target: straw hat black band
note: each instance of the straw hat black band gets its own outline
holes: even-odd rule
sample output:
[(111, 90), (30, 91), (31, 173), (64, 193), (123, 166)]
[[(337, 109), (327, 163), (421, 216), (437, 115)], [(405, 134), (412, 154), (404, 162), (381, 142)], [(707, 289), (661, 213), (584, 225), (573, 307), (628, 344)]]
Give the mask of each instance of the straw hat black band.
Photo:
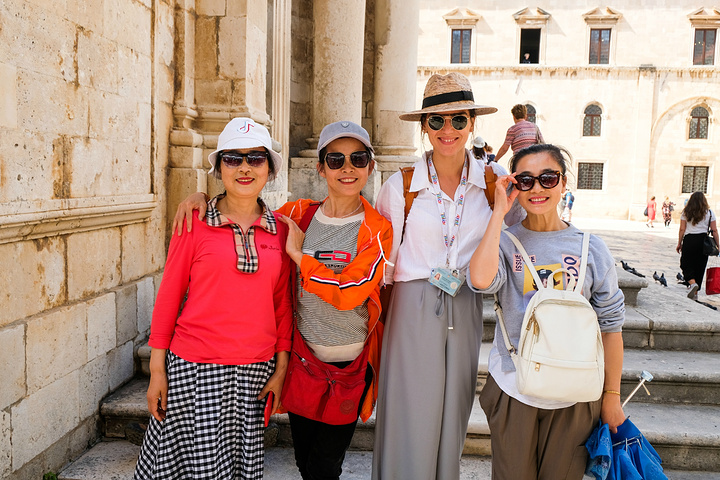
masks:
[(462, 101), (466, 100), (474, 102), (473, 92), (471, 91), (461, 90), (463, 91), (458, 91), (440, 94), (424, 98), (422, 105), (423, 109), (441, 104)]

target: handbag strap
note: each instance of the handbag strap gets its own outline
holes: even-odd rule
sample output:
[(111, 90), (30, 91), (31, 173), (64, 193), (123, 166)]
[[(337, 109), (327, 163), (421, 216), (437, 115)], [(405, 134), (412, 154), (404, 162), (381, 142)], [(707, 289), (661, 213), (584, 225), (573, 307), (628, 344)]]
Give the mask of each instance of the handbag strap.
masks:
[(709, 213), (710, 213), (708, 222), (708, 226), (707, 233), (710, 234), (711, 234), (712, 230), (711, 229), (711, 223), (712, 215), (712, 210), (709, 209)]
[[(583, 233), (580, 267), (578, 280), (572, 291), (582, 292), (582, 288), (586, 276), (587, 260), (589, 249), (589, 239), (590, 235), (587, 233)], [(526, 251), (518, 239), (511, 233), (506, 230), (502, 231), (511, 239), (522, 256), (523, 260), (534, 279), (538, 289), (542, 288), (542, 282), (529, 257)], [(497, 293), (494, 296), (495, 311), (498, 318), (498, 323), (502, 332), (505, 345), (508, 351), (511, 355), (515, 354), (517, 351), (510, 341), (506, 326), (502, 309)]]

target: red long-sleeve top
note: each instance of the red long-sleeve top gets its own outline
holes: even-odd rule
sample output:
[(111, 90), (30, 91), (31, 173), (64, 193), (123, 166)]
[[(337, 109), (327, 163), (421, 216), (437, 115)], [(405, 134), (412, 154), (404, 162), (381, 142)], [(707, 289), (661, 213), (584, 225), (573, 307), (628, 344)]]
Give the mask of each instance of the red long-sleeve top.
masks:
[[(289, 351), (291, 346), (292, 324), (292, 307), (290, 291), (291, 262), (284, 249), (287, 236), (287, 225), (277, 221), (277, 233), (273, 234), (261, 227), (262, 217), (255, 222), (255, 243), (259, 264), (257, 272), (250, 274), (238, 271), (234, 234), (232, 228), (210, 226), (198, 219), (198, 213), (194, 210), (192, 231), (172, 236), (165, 268), (153, 314), (149, 344), (152, 348), (169, 349), (182, 358), (191, 362), (239, 365), (268, 361), (279, 351)], [(186, 291), (187, 300), (178, 316)]]

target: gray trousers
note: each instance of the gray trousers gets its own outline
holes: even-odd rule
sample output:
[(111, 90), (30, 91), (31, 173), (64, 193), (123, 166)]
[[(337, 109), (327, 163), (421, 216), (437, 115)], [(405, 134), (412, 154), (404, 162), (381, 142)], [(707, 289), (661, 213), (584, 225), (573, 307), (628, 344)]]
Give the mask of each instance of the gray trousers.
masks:
[(472, 406), (475, 399), (479, 350), (482, 338), (482, 296), (474, 294), (465, 284), (454, 298), (442, 292), (425, 280), (396, 283), (386, 322), (382, 352), (377, 406), (372, 478), (376, 480), (448, 480), (459, 479), (459, 465)]

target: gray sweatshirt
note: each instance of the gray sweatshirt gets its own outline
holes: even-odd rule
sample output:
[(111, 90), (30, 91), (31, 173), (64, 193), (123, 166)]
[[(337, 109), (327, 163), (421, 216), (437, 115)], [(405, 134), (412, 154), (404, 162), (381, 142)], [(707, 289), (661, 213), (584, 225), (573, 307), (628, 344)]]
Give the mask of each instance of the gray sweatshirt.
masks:
[[(596, 312), (601, 332), (621, 332), (625, 317), (624, 296), (619, 288), (614, 259), (604, 242), (598, 236), (590, 236), (587, 271), (582, 293), (589, 301)], [(527, 304), (536, 291), (533, 278), (525, 268), (521, 255), (507, 235), (502, 234), (500, 241), (500, 255), (498, 271), (491, 285), (482, 291), (470, 286), (474, 291), (485, 293), (497, 293), (502, 307), (507, 330), (513, 345), (518, 346), (523, 318)], [(506, 229), (518, 238), (530, 257), (541, 279), (545, 281), (550, 272), (562, 267), (574, 272), (577, 279), (579, 269), (583, 232), (571, 225), (564, 230), (547, 232), (530, 231), (519, 223)], [(502, 357), (502, 371), (507, 372), (514, 371), (514, 366), (505, 346), (499, 324), (495, 332), (495, 346)], [(554, 281), (556, 288), (567, 288), (567, 274), (557, 274)]]

